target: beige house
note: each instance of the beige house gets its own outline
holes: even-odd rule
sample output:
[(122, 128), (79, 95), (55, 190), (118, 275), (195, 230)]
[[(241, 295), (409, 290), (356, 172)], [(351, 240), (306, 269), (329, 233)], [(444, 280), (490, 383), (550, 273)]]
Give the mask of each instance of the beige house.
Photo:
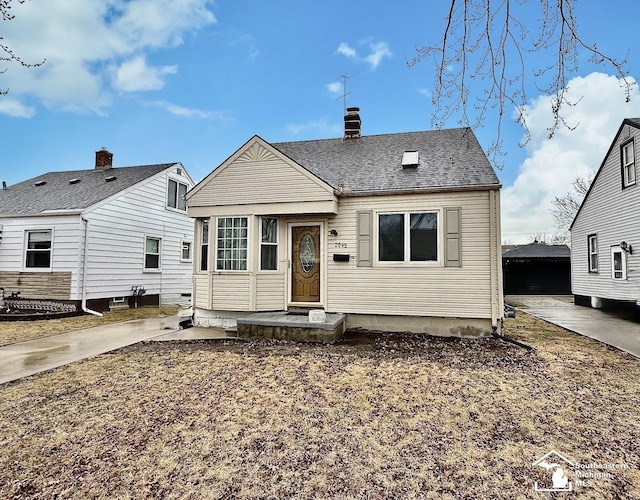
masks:
[(187, 194), (187, 211), (196, 221), (193, 307), (195, 325), (233, 327), (238, 319), (259, 311), (287, 311), (293, 308), (312, 308), (346, 315), (346, 326), (447, 335), (487, 335), (500, 329), (503, 312), (499, 204), (500, 184), (473, 132), (469, 128), (360, 137), (357, 108), (350, 108), (346, 121), (345, 139), (335, 139), (271, 144), (255, 135)]

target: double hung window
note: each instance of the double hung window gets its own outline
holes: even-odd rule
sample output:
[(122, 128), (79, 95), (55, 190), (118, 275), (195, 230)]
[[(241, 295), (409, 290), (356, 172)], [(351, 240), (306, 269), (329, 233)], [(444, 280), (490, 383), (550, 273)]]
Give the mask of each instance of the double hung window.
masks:
[(597, 234), (592, 234), (587, 237), (588, 249), (588, 269), (590, 273), (598, 273), (598, 251)]
[(145, 270), (160, 270), (160, 258), (161, 240), (158, 238), (150, 237), (146, 237), (145, 242), (145, 262), (144, 266)]
[(278, 221), (276, 218), (266, 217), (262, 217), (261, 222), (260, 260), (260, 270), (278, 270)]
[(622, 146), (622, 165), (623, 187), (627, 187), (632, 185), (636, 183), (636, 169), (635, 165), (634, 142), (632, 141), (627, 143)]
[(36, 231), (27, 231), (26, 238), (26, 249), (25, 268), (51, 268), (52, 230), (38, 230)]

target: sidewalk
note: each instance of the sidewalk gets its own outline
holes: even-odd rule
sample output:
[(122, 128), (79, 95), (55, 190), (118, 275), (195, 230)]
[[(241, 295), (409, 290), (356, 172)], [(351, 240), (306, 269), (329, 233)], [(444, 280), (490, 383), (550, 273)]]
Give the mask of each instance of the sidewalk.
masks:
[(574, 305), (571, 297), (535, 296), (506, 296), (505, 302), (539, 318), (574, 332), (594, 339), (622, 350), (640, 358), (640, 324), (630, 319), (624, 319), (610, 312)]

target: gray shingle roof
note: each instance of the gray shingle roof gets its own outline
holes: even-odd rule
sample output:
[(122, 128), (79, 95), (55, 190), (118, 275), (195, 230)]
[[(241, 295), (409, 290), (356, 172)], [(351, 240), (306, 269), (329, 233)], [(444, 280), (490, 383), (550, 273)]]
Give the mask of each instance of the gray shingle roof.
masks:
[[(55, 172), (50, 172), (8, 187), (4, 190), (0, 190), (0, 216), (37, 214), (50, 210), (62, 211), (67, 210), (81, 210), (91, 206), (160, 172), (176, 163), (154, 165), (112, 168), (105, 170), (82, 170)], [(104, 179), (111, 176), (116, 176), (115, 180), (108, 182)], [(44, 185), (36, 186), (35, 182), (45, 181)], [(78, 183), (70, 184), (71, 179), (79, 179)]]
[[(271, 143), (274, 147), (335, 188), (350, 187), (355, 193), (374, 192), (499, 187), (500, 183), (485, 154), (470, 128), (453, 129), (366, 136), (351, 140), (333, 139), (278, 143)], [(402, 169), (402, 156), (404, 151), (419, 151), (419, 164), (417, 168)]]
[(534, 243), (536, 242), (525, 245), (521, 245), (514, 248), (503, 253), (503, 258), (545, 258), (549, 259), (564, 258), (570, 258), (571, 251), (567, 245), (549, 245), (542, 243)]

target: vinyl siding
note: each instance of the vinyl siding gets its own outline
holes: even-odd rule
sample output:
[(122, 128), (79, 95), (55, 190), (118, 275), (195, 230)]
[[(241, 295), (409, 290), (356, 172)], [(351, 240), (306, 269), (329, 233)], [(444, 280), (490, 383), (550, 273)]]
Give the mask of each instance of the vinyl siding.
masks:
[(189, 198), (189, 206), (217, 206), (274, 203), (294, 203), (302, 200), (309, 202), (334, 200), (333, 190), (300, 167), (295, 167), (270, 152), (259, 143), (255, 143), (229, 164), (222, 165)]
[[(575, 221), (571, 231), (571, 240), (572, 292), (576, 295), (590, 296), (616, 300), (624, 300), (635, 301), (640, 300), (640, 226), (638, 222), (637, 213), (640, 206), (640, 130), (625, 124), (615, 139), (586, 200)], [(620, 145), (628, 141), (632, 136), (634, 140), (636, 163), (636, 184), (622, 190)], [(618, 245), (622, 240), (634, 246), (634, 255), (627, 255), (627, 281), (613, 280), (611, 276), (612, 263), (610, 250), (611, 246)], [(598, 246), (598, 273), (588, 273), (587, 238), (589, 234), (597, 234)]]
[(285, 276), (281, 273), (264, 273), (256, 275), (256, 311), (285, 310)]
[[(73, 299), (78, 288), (78, 272), (79, 248), (81, 221), (78, 215), (66, 216), (20, 217), (0, 219), (2, 226), (2, 240), (0, 244), (0, 286), (5, 288), (6, 293), (20, 291), (22, 297), (28, 298)], [(26, 230), (52, 229), (51, 269), (43, 271), (25, 268)], [(59, 273), (64, 283), (53, 284), (54, 278)], [(49, 275), (50, 279), (38, 275)], [(48, 296), (47, 289), (51, 292)]]
[(210, 309), (210, 296), (209, 289), (210, 275), (208, 274), (200, 273), (198, 274), (194, 274), (193, 279), (193, 288), (194, 292), (193, 303), (195, 307), (205, 309)]
[[(258, 272), (259, 218), (250, 218), (249, 267), (248, 272), (224, 272), (200, 273), (196, 275), (196, 307), (224, 311), (250, 311), (281, 310), (287, 307), (290, 275), (287, 262), (289, 251), (288, 229), (292, 223), (323, 223), (324, 233), (322, 237), (325, 247), (322, 253), (324, 282), (321, 300), (327, 311), (348, 313), (496, 319), (502, 317), (502, 302), (499, 271), (499, 222), (496, 215), (499, 211), (499, 192), (470, 192), (340, 198), (338, 216), (314, 216), (280, 217), (279, 250), (280, 266), (278, 272)], [(377, 263), (377, 214), (384, 212), (414, 212), (435, 210), (439, 215), (439, 263)], [(461, 267), (444, 267), (443, 212), (445, 208), (460, 208)], [(368, 210), (373, 213), (374, 260), (372, 267), (358, 267), (356, 251), (357, 237), (357, 213)], [(349, 254), (349, 262), (333, 262), (333, 254)], [(338, 232), (337, 237), (329, 234), (332, 228)], [(213, 238), (209, 248), (215, 248)]]
[[(166, 207), (167, 184), (169, 176), (164, 172), (85, 212), (89, 223), (88, 250), (87, 260), (88, 272), (86, 291), (88, 299), (131, 295), (131, 286), (144, 286), (147, 295), (159, 294), (162, 304), (187, 304), (191, 301), (186, 294), (192, 293), (192, 262), (180, 262), (182, 241), (193, 241), (193, 220), (184, 213)], [(147, 236), (161, 239), (160, 271), (144, 271), (145, 240)], [(186, 176), (178, 176), (172, 167), (170, 177), (186, 184), (191, 188), (191, 183)]]
[(248, 273), (224, 273), (220, 274), (215, 274), (212, 278), (212, 288), (211, 293), (213, 310), (236, 311), (248, 311), (252, 310), (250, 305), (251, 291), (250, 283), (252, 278)]
[[(489, 192), (355, 198), (341, 199), (340, 214), (328, 220), (328, 228), (338, 230), (338, 237), (328, 237), (327, 268), (327, 311), (349, 313), (456, 317), (491, 318), (490, 222)], [(378, 240), (377, 235), (377, 214), (383, 212), (402, 212), (408, 211), (439, 211), (439, 264), (393, 264), (376, 262)], [(442, 211), (444, 207), (459, 207), (461, 211), (462, 267), (444, 267), (443, 257)], [(357, 267), (356, 250), (356, 213), (363, 210), (372, 210), (374, 231), (374, 267)], [(350, 253), (350, 262), (333, 262), (333, 253)]]

